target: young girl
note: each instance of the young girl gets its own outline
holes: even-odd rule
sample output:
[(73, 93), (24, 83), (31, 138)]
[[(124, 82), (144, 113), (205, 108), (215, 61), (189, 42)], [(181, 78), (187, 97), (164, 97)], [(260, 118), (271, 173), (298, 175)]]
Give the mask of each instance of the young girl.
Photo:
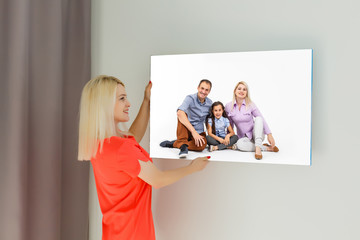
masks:
[(208, 134), (206, 138), (209, 145), (209, 151), (211, 152), (217, 150), (222, 150), (227, 148), (232, 149), (237, 149), (235, 144), (238, 140), (238, 136), (234, 132), (230, 124), (229, 120), (225, 111), (224, 110), (224, 105), (218, 101), (213, 103), (210, 109), (210, 114), (207, 118), (207, 128)]

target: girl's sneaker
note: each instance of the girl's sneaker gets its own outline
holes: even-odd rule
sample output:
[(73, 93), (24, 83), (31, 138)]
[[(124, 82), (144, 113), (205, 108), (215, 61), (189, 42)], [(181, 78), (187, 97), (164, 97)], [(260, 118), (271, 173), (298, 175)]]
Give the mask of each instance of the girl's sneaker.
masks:
[(209, 150), (210, 152), (214, 151), (214, 146), (213, 145), (209, 145)]

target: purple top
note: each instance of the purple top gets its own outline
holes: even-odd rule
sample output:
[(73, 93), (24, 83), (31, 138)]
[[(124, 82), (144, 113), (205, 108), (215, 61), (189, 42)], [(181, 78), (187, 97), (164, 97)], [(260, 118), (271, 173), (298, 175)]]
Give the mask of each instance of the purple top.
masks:
[(245, 135), (246, 136), (250, 139), (252, 139), (253, 135), (252, 130), (253, 132), (254, 122), (254, 117), (262, 117), (263, 121), (264, 129), (264, 134), (270, 134), (271, 132), (263, 116), (254, 103), (251, 103), (248, 107), (248, 109), (246, 109), (246, 105), (244, 100), (241, 106), (240, 111), (236, 101), (232, 107), (232, 102), (227, 103), (225, 107), (225, 110), (229, 118), (231, 126), (234, 127), (234, 123), (235, 124), (238, 137), (242, 139)]

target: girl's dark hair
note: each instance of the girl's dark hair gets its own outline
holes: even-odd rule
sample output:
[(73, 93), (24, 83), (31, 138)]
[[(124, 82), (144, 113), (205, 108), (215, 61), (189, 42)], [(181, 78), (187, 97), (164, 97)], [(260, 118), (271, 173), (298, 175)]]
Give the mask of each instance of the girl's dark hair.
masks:
[(215, 123), (215, 117), (213, 113), (214, 106), (215, 107), (219, 105), (221, 105), (223, 110), (223, 114), (221, 115), (225, 118), (228, 118), (227, 114), (225, 110), (225, 108), (222, 102), (218, 101), (217, 101), (215, 102), (214, 102), (210, 108), (210, 112), (208, 116), (206, 118), (206, 124), (208, 124), (208, 119), (211, 118), (212, 120), (212, 133), (215, 134), (216, 134)]

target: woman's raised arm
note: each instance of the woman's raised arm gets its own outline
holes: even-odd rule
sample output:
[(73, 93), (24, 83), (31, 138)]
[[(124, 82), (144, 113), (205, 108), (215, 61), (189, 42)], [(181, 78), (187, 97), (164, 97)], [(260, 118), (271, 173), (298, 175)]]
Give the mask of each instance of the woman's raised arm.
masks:
[(130, 134), (131, 132), (135, 138), (137, 142), (140, 142), (144, 135), (149, 121), (150, 113), (150, 100), (152, 84), (150, 80), (149, 82), (145, 89), (144, 98), (142, 104), (136, 117), (129, 130)]

